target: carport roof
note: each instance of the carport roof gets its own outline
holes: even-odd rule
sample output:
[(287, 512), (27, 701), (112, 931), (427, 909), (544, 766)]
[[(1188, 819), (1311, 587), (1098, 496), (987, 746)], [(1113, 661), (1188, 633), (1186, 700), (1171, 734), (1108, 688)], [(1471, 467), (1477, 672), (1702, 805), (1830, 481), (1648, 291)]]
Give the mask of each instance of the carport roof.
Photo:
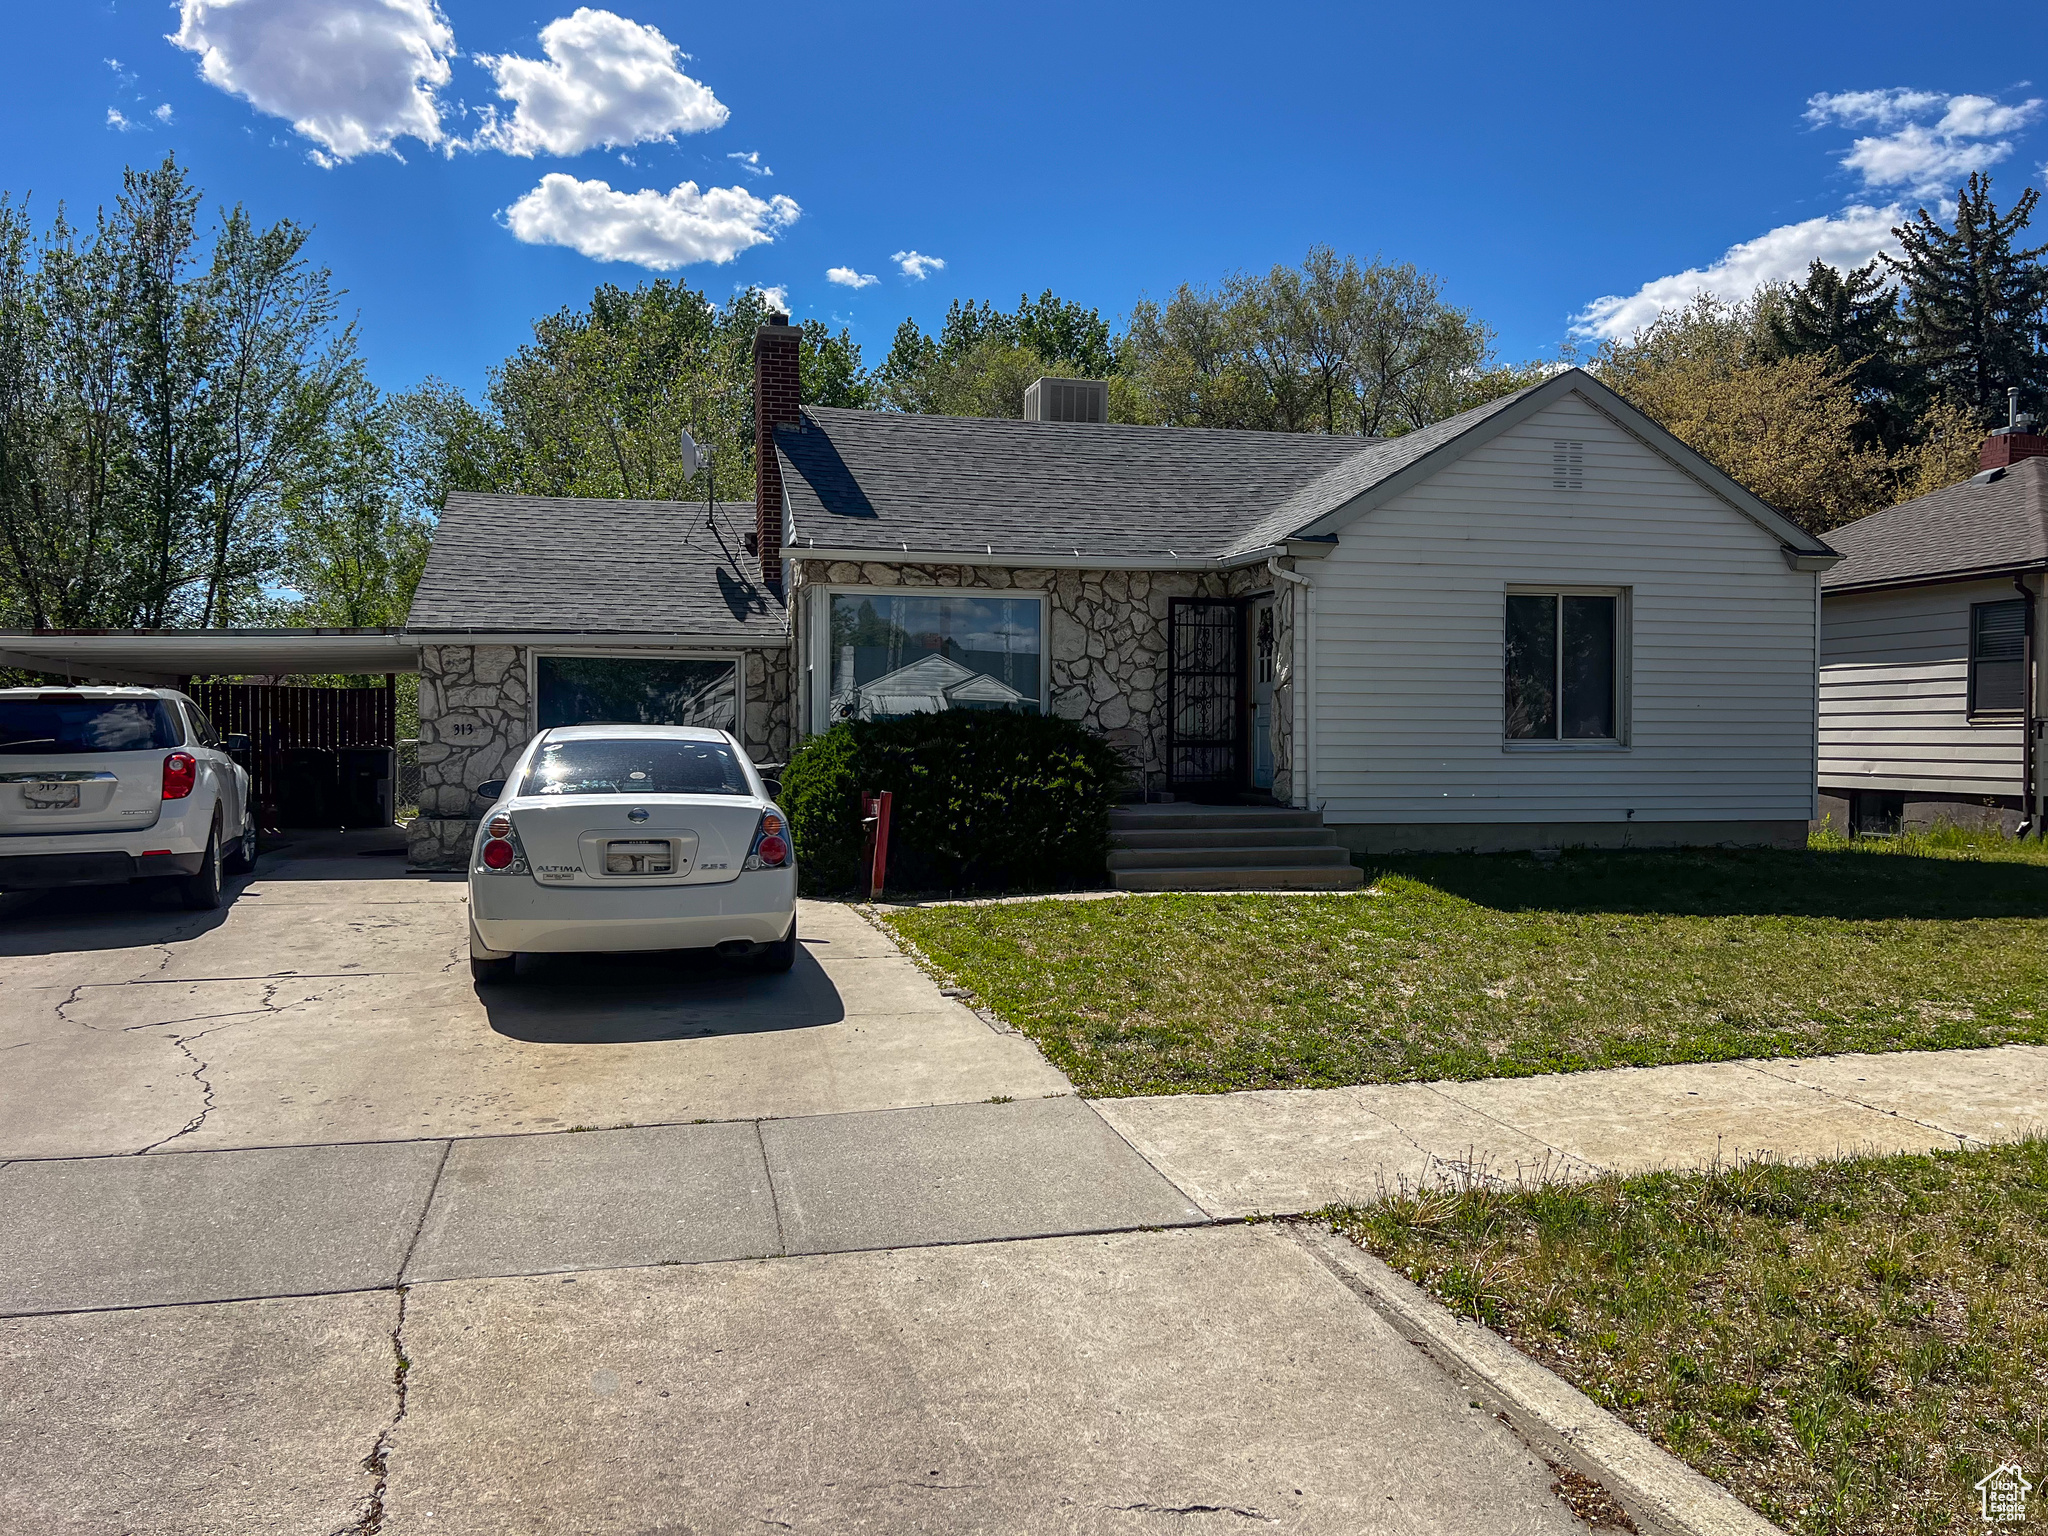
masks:
[(0, 665), (73, 678), (166, 687), (185, 677), (408, 672), (418, 670), (418, 644), (395, 628), (301, 628), (281, 629), (0, 630)]

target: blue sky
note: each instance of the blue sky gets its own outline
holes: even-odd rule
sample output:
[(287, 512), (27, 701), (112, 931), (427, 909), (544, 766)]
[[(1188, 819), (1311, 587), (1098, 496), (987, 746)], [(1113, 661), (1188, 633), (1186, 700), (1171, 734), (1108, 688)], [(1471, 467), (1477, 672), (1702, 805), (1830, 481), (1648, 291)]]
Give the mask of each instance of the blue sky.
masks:
[(850, 325), (872, 364), (906, 314), (934, 326), (950, 300), (1054, 291), (1120, 317), (1137, 297), (1301, 257), (1311, 242), (1422, 264), (1497, 332), (1506, 359), (1549, 355), (1568, 334), (1624, 330), (1705, 285), (1730, 295), (1823, 258), (1863, 260), (1902, 210), (1937, 201), (1973, 165), (1993, 169), (2002, 202), (2043, 181), (2048, 129), (2023, 49), (1925, 4), (1653, 6), (723, 5), (614, 0), (608, 9), (435, 0), (13, 0), (8, 92), (0, 100), (0, 189), (84, 215), (117, 192), (122, 168), (176, 151), (213, 201), (315, 225), (314, 252), (349, 292), (374, 377), (396, 389), (432, 372), (472, 390), (546, 312), (661, 269), (719, 297), (747, 284), (785, 290), (796, 316)]

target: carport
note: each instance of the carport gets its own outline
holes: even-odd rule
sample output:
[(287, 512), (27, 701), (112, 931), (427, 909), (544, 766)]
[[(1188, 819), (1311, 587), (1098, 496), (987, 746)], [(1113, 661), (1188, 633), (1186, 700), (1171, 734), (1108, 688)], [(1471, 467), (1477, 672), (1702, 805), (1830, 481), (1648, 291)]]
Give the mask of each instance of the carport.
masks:
[[(388, 823), (397, 795), (396, 675), (419, 670), (419, 647), (396, 628), (194, 629), (0, 631), (0, 665), (67, 681), (175, 688), (190, 694), (223, 734), (238, 733), (249, 737), (248, 767), (264, 826), (363, 824), (380, 816)], [(288, 686), (272, 681), (289, 675), (383, 675), (382, 688), (332, 688)], [(255, 683), (193, 682), (218, 677), (255, 678)]]

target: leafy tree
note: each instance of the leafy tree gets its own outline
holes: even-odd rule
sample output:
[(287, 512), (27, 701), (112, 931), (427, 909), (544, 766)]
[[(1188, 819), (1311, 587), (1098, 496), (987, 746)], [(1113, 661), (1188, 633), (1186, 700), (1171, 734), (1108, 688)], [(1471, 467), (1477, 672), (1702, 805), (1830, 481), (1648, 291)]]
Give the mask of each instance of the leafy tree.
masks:
[(287, 492), (284, 549), (279, 575), (296, 596), (292, 607), (280, 616), (286, 623), (343, 627), (402, 625), (431, 543), (432, 524), (400, 461), (399, 401), (384, 396), (358, 375), (338, 394), (315, 453), (310, 455)]
[[(583, 310), (564, 309), (535, 323), (533, 340), (491, 372), (481, 405), (434, 378), (402, 397), (397, 406), (402, 465), (429, 505), (439, 507), (450, 489), (627, 499), (696, 499), (706, 493), (702, 479), (685, 475), (679, 446), (684, 429), (709, 450), (718, 496), (746, 500), (753, 494), (752, 344), (768, 309), (758, 292), (747, 290), (720, 307), (686, 284), (658, 279), (633, 289), (601, 284)], [(870, 403), (873, 387), (851, 335), (811, 320), (799, 328), (799, 367), (803, 402), (860, 407)]]
[(1877, 259), (1845, 273), (1815, 258), (1803, 283), (1787, 284), (1766, 308), (1764, 319), (1773, 346), (1784, 357), (1833, 355), (1848, 377), (1863, 413), (1858, 433), (1858, 445), (1896, 451), (1910, 439), (1913, 419), (1913, 373), (1904, 360), (1898, 312), (1898, 288), (1882, 273)]
[(1922, 207), (1913, 220), (1895, 230), (1903, 254), (1882, 259), (1904, 284), (1902, 324), (1908, 356), (1929, 395), (1945, 396), (1983, 420), (2003, 419), (2007, 388), (2018, 386), (2036, 403), (2048, 385), (2048, 269), (2040, 261), (2048, 246), (2016, 249), (2015, 239), (2028, 225), (2040, 193), (2029, 187), (2007, 213), (2000, 214), (1992, 198), (1990, 178), (1979, 171), (1959, 190), (1954, 229), (1946, 228)]
[(1039, 376), (1110, 378), (1118, 367), (1108, 325), (1097, 312), (1044, 291), (1036, 301), (1022, 294), (1016, 311), (1005, 313), (990, 303), (953, 301), (937, 339), (927, 336), (913, 320), (904, 320), (876, 377), (875, 403), (910, 413), (1022, 418), (1024, 389)]
[(0, 611), (37, 625), (97, 627), (229, 624), (261, 607), (265, 573), (276, 563), (283, 490), (314, 450), (335, 393), (356, 369), (353, 329), (339, 325), (328, 275), (306, 260), (306, 231), (288, 222), (259, 229), (239, 207), (222, 212), (207, 244), (199, 230), (200, 195), (173, 158), (153, 170), (127, 172), (119, 200), (82, 235), (62, 213), (38, 236), (23, 204), (0, 198)]
[(1444, 303), (1440, 279), (1409, 264), (1365, 263), (1317, 245), (1299, 269), (1278, 265), (1265, 275), (1235, 274), (1215, 291), (1184, 284), (1164, 307), (1141, 300), (1119, 349), (1147, 419), (1178, 425), (1395, 435), (1446, 417), (1499, 392), (1489, 331), (1467, 312)]
[(1890, 503), (1896, 489), (1892, 464), (1881, 451), (1856, 445), (1860, 409), (1850, 373), (1830, 350), (1785, 358), (1776, 350), (1768, 295), (1732, 307), (1704, 296), (1682, 311), (1668, 313), (1628, 342), (1608, 342), (1593, 363), (1603, 381), (1765, 501), (1816, 534)]

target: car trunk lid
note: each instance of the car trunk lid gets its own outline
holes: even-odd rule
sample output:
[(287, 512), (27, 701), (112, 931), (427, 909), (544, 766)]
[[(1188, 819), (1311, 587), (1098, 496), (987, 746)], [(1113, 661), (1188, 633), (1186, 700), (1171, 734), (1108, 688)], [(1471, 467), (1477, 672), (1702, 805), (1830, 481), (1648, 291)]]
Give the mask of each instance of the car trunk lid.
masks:
[(508, 811), (535, 880), (548, 885), (607, 887), (720, 883), (735, 878), (741, 870), (759, 821), (760, 808), (754, 801), (727, 796), (659, 795), (636, 797), (590, 795), (516, 800)]

